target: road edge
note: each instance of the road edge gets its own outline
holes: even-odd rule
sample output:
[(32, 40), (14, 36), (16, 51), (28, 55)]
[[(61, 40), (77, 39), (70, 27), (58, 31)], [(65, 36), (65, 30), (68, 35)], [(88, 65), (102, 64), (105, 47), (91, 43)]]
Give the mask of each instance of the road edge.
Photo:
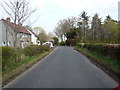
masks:
[(5, 88), (5, 86), (15, 79), (18, 79), (16, 78), (23, 74), (27, 71), (31, 69), (31, 68), (35, 68), (33, 67), (38, 63), (42, 61), (54, 52), (58, 47), (55, 48), (55, 49), (49, 52), (45, 55), (34, 62), (33, 62), (28, 65), (24, 65), (20, 67), (23, 68), (22, 70), (9, 77), (10, 78), (3, 82), (2, 80), (2, 88)]
[(98, 61), (94, 58), (81, 51), (74, 48), (74, 50), (78, 51), (77, 52), (82, 54), (86, 56), (90, 61), (92, 63), (103, 71), (108, 75), (119, 84), (120, 84), (120, 79), (119, 74), (118, 74), (111, 70), (106, 66), (103, 64), (99, 62), (96, 62)]

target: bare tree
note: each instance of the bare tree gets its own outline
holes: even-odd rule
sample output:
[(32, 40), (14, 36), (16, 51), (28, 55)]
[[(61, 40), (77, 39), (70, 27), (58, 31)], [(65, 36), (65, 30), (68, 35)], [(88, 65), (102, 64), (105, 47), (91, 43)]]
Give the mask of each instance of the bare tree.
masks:
[(28, 0), (12, 0), (6, 1), (4, 0), (4, 4), (1, 5), (6, 13), (8, 14), (13, 21), (14, 25), (14, 30), (12, 34), (12, 35), (14, 39), (13, 43), (15, 48), (16, 46), (17, 48), (17, 43), (18, 37), (17, 39), (18, 32), (20, 28), (24, 28), (22, 26), (24, 23), (36, 10), (31, 10), (29, 6), (29, 4), (30, 4)]
[(48, 41), (52, 41), (52, 40), (54, 36), (55, 35), (51, 32), (50, 31), (47, 35), (48, 39)]
[(64, 19), (59, 21), (56, 28), (55, 27), (55, 31), (54, 31), (57, 36), (60, 37), (63, 42), (63, 38), (65, 41), (65, 37), (66, 37), (68, 32), (69, 32), (71, 28), (75, 27), (76, 19), (75, 17), (69, 17), (71, 18)]
[(58, 37), (63, 41), (63, 37), (62, 39), (63, 33), (60, 26), (58, 24), (55, 28), (54, 32), (57, 36)]

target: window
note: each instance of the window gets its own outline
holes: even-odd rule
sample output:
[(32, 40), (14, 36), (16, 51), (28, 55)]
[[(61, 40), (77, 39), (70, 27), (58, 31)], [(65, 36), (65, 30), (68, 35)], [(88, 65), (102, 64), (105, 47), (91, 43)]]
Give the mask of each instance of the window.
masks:
[(8, 42), (8, 46), (12, 45), (11, 44), (11, 42)]
[(2, 42), (2, 46), (6, 46), (6, 42)]
[(27, 35), (25, 34), (23, 34), (22, 37), (27, 37)]

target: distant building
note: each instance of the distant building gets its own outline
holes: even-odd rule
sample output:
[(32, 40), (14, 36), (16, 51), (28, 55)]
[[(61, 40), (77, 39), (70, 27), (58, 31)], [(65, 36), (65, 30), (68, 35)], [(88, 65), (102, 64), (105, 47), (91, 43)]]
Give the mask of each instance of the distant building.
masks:
[[(10, 18), (5, 19), (7, 20), (3, 19), (1, 19), (0, 22), (0, 36), (2, 36), (2, 39), (0, 41), (0, 46), (9, 46), (14, 47), (14, 43), (15, 39), (13, 36), (14, 30), (17, 30), (15, 29), (14, 28), (14, 23), (10, 22)], [(31, 43), (31, 35), (29, 31), (28, 33), (28, 30), (20, 25), (17, 25), (18, 29), (17, 40), (17, 47), (22, 47), (23, 48), (30, 45)]]
[(40, 45), (40, 40), (39, 42), (38, 37), (33, 31), (29, 30), (27, 31), (29, 31), (31, 35), (31, 39), (32, 45)]

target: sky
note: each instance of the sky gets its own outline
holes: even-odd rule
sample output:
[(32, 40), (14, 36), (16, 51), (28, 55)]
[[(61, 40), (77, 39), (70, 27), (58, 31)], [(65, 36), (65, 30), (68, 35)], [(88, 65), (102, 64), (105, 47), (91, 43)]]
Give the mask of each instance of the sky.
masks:
[[(90, 17), (91, 19), (97, 12), (99, 15), (99, 17), (102, 17), (103, 21), (107, 15), (110, 15), (113, 19), (118, 20), (118, 4), (119, 0), (29, 0), (31, 8), (36, 9), (36, 12), (33, 14), (31, 16), (26, 22), (26, 24), (28, 24), (32, 27), (39, 27), (39, 26), (43, 28), (47, 33), (50, 32), (54, 32), (55, 27), (59, 20), (65, 19), (66, 18), (74, 16), (74, 17), (78, 17), (81, 13), (82, 11), (86, 11)], [(4, 18), (8, 17), (8, 16), (4, 10), (0, 7), (0, 19), (2, 18), (6, 19)], [(0, 3), (2, 3), (2, 0), (0, 0)], [(36, 22), (33, 21), (37, 20), (36, 21)]]

